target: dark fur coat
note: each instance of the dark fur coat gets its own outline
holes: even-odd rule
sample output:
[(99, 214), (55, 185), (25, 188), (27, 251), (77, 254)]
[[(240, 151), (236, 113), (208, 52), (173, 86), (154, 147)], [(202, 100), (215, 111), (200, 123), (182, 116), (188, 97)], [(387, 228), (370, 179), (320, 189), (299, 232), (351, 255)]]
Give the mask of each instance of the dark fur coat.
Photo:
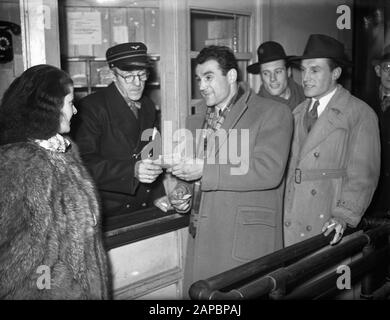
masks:
[[(81, 162), (74, 143), (63, 153), (47, 150), (32, 142), (22, 142), (0, 146), (0, 299), (106, 299), (108, 295), (108, 277), (106, 253), (103, 248), (100, 224), (100, 213), (95, 190), (91, 179)], [(40, 266), (50, 270), (50, 288), (39, 289), (38, 283), (42, 283), (43, 272)]]

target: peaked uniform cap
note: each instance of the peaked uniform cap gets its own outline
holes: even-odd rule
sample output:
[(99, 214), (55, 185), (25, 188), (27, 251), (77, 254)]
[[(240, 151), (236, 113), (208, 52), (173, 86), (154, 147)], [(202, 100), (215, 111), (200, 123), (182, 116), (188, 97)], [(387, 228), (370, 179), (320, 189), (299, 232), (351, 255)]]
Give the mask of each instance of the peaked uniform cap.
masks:
[(119, 44), (109, 48), (106, 52), (106, 59), (108, 64), (110, 68), (117, 67), (122, 70), (130, 70), (136, 67), (143, 67), (147, 68), (150, 67), (150, 63), (149, 59), (147, 55), (147, 48), (145, 44), (140, 42), (131, 42)]

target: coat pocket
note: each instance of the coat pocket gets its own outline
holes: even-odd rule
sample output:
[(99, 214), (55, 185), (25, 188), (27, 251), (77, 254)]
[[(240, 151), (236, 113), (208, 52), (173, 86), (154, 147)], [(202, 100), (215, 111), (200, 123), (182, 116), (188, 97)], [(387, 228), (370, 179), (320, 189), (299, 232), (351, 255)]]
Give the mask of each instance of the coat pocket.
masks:
[(237, 260), (244, 261), (249, 261), (273, 252), (275, 248), (275, 243), (276, 221), (275, 223), (276, 214), (275, 210), (270, 208), (255, 206), (241, 206), (243, 207), (238, 207), (237, 212), (234, 230), (234, 237), (233, 242), (232, 257)]

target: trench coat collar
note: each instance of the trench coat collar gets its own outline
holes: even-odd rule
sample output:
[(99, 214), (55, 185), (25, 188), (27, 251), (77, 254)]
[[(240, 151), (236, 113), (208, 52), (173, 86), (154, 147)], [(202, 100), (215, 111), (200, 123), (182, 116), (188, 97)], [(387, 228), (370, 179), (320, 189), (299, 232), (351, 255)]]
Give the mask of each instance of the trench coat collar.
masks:
[[(301, 151), (301, 158), (316, 147), (330, 135), (335, 129), (343, 129), (348, 130), (349, 126), (348, 123), (349, 105), (350, 93), (339, 84), (338, 83), (336, 92), (331, 99), (323, 112), (316, 122), (309, 134), (308, 133), (305, 140), (301, 140), (303, 144)], [(302, 138), (303, 134), (302, 130), (306, 130), (307, 129), (303, 126), (305, 113), (311, 99), (307, 99), (298, 110), (294, 110), (294, 115), (299, 114), (298, 121), (299, 125), (298, 133)]]

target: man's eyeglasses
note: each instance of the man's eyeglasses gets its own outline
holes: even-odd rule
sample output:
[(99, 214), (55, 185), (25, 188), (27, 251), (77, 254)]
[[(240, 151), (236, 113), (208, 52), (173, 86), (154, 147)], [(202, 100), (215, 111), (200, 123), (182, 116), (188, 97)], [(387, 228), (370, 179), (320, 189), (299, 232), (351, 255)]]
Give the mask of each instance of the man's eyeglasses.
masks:
[(140, 81), (146, 81), (148, 78), (149, 74), (146, 72), (144, 72), (136, 74), (127, 74), (123, 75), (115, 71), (114, 73), (118, 76), (122, 78), (123, 78), (126, 83), (134, 82), (136, 78)]
[(382, 64), (381, 67), (382, 71), (386, 73), (390, 73), (390, 64), (388, 63), (384, 64)]

